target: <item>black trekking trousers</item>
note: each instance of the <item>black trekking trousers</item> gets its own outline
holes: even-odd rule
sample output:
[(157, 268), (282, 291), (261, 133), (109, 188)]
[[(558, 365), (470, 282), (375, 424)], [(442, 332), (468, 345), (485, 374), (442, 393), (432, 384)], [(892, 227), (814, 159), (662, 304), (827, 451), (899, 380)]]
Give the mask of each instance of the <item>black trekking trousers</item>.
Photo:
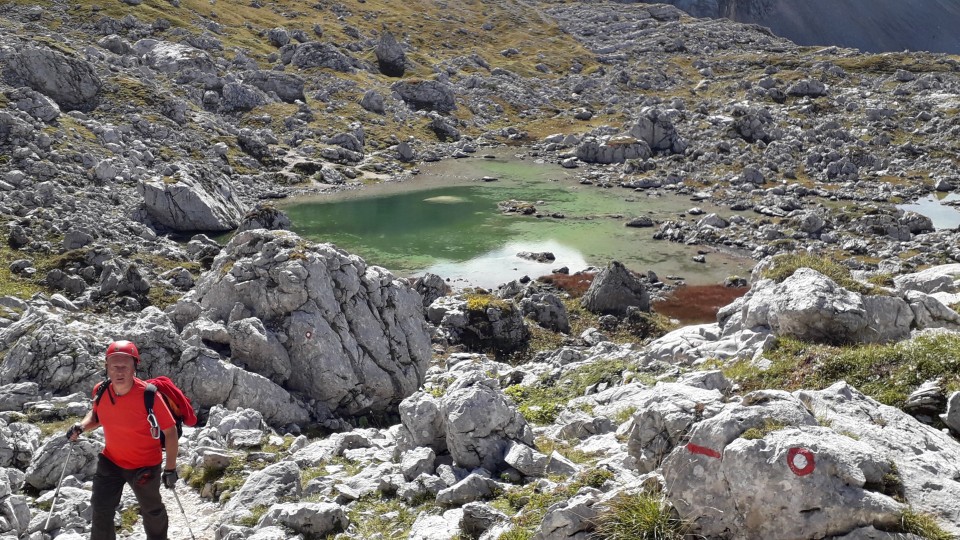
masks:
[(116, 540), (114, 520), (121, 498), (124, 484), (129, 484), (139, 503), (145, 533), (148, 540), (167, 540), (168, 516), (160, 494), (161, 478), (161, 465), (136, 469), (123, 469), (101, 454), (98, 461), (97, 470), (93, 482), (91, 501), (93, 516), (92, 521), (91, 540)]

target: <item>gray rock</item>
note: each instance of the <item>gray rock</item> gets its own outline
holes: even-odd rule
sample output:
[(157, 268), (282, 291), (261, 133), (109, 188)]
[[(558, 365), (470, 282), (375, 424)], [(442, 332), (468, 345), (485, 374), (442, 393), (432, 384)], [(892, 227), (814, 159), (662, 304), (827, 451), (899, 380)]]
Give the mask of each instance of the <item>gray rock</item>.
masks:
[(480, 373), (474, 372), (454, 382), (441, 399), (441, 412), (447, 447), (456, 464), (469, 469), (482, 467), (493, 473), (505, 468), (504, 454), (512, 441), (533, 446), (533, 432), (513, 404), (501, 391), (497, 382)]
[(264, 204), (258, 204), (257, 206), (242, 216), (236, 231), (237, 233), (254, 229), (283, 230), (288, 230), (292, 227), (292, 222), (285, 212), (272, 206)]
[(221, 102), (223, 109), (228, 112), (239, 111), (248, 111), (265, 104), (270, 101), (267, 95), (256, 87), (234, 82), (223, 85), (222, 94), (223, 98)]
[(595, 506), (599, 499), (599, 493), (596, 489), (586, 488), (573, 497), (550, 506), (543, 518), (537, 531), (533, 537), (534, 540), (577, 539), (586, 538), (585, 534), (593, 530), (599, 511)]
[(92, 64), (82, 59), (67, 56), (55, 50), (29, 46), (18, 50), (9, 56), (7, 68), (4, 73), (4, 78), (15, 86), (25, 85), (53, 99), (62, 110), (67, 111), (77, 110), (90, 111), (97, 107), (102, 84)]
[(471, 474), (461, 481), (454, 485), (441, 491), (437, 496), (436, 501), (438, 505), (453, 506), (461, 506), (467, 503), (491, 498), (498, 488), (497, 483), (489, 478), (476, 474)]
[(23, 382), (19, 383), (13, 383), (0, 386), (0, 411), (21, 411), (24, 405), (29, 402), (39, 401), (39, 385), (34, 382)]
[(651, 389), (642, 391), (629, 402), (637, 411), (624, 429), (628, 430), (627, 450), (636, 461), (636, 469), (642, 473), (653, 471), (659, 468), (664, 460), (689, 433), (696, 423), (717, 415), (723, 408), (723, 399), (721, 394), (714, 390), (705, 390), (680, 384), (667, 383), (658, 385)]
[(445, 540), (457, 537), (459, 532), (458, 527), (462, 517), (462, 510), (458, 509), (446, 510), (442, 515), (431, 514), (426, 512), (419, 514), (411, 527), (407, 540)]
[(945, 414), (940, 415), (941, 420), (955, 433), (960, 434), (960, 392), (953, 392), (947, 400), (947, 406)]
[(653, 154), (647, 142), (631, 137), (620, 136), (600, 139), (593, 137), (585, 137), (576, 148), (576, 159), (570, 164), (575, 165), (577, 160), (587, 163), (609, 164), (614, 163), (623, 163), (629, 160), (648, 158)]
[(423, 305), (425, 309), (438, 298), (443, 297), (449, 292), (450, 288), (443, 279), (443, 278), (435, 274), (430, 273), (426, 273), (419, 277), (413, 282), (412, 286), (421, 296), (423, 300)]
[(391, 88), (400, 98), (411, 107), (418, 110), (429, 110), (441, 113), (448, 113), (456, 109), (455, 95), (452, 87), (448, 84), (431, 80), (406, 80), (394, 83)]
[(571, 329), (566, 307), (558, 296), (552, 293), (535, 293), (522, 299), (519, 304), (520, 311), (524, 317), (530, 317), (543, 327), (558, 332), (569, 333)]
[(255, 87), (268, 94), (273, 93), (282, 101), (289, 103), (293, 103), (298, 100), (306, 102), (304, 91), (305, 82), (301, 77), (291, 74), (284, 73), (271, 70), (258, 70), (248, 72), (243, 75), (243, 82), (248, 85)]
[[(891, 464), (870, 444), (834, 434), (832, 430), (816, 426), (816, 421), (803, 403), (786, 393), (769, 391), (748, 394), (742, 403), (697, 424), (692, 431), (687, 445), (674, 450), (662, 466), (669, 500), (682, 514), (693, 516), (693, 533), (708, 535), (724, 534), (722, 530), (737, 530), (750, 537), (777, 538), (806, 538), (844, 533), (860, 526), (897, 521), (902, 506), (890, 497), (873, 490), (891, 470)], [(778, 492), (781, 509), (775, 516), (760, 517), (759, 497)], [(761, 428), (772, 425), (774, 430), (757, 439), (738, 438), (749, 428)], [(819, 508), (811, 514), (809, 508)]]
[[(822, 391), (803, 391), (796, 394), (807, 407), (830, 424), (831, 429), (838, 433), (848, 433), (862, 444), (868, 445), (880, 452), (884, 464), (894, 463), (897, 470), (896, 476), (903, 485), (894, 489), (915, 511), (931, 513), (949, 534), (960, 535), (960, 524), (956, 520), (960, 507), (960, 484), (946, 479), (960, 477), (960, 442), (947, 433), (921, 423), (902, 411), (878, 403), (841, 381)], [(847, 438), (835, 435), (824, 440), (839, 440)], [(817, 471), (822, 471), (818, 454)], [(844, 462), (857, 462), (845, 456)], [(873, 472), (864, 468), (868, 475)]]
[[(382, 268), (366, 266), (361, 259), (327, 245), (309, 244), (291, 232), (256, 229), (238, 233), (227, 245), (210, 270), (198, 279), (195, 297), (212, 320), (229, 320), (239, 304), (247, 317), (258, 318), (275, 333), (289, 359), (290, 373), (298, 374), (284, 382), (284, 387), (314, 400), (338, 414), (349, 415), (388, 410), (420, 387), (430, 357), (429, 340), (422, 314), (420, 295)], [(270, 362), (269, 368), (275, 377), (286, 372), (285, 361), (275, 365)]]
[(728, 324), (723, 327), (726, 336), (738, 329), (770, 328), (775, 334), (791, 336), (810, 341), (833, 343), (866, 342), (882, 342), (905, 338), (909, 333), (914, 317), (907, 303), (900, 298), (883, 296), (864, 296), (842, 288), (830, 279), (811, 269), (801, 267), (779, 285), (767, 279), (759, 281), (744, 298), (739, 324)]
[(402, 455), (400, 465), (402, 474), (410, 482), (423, 474), (432, 474), (435, 469), (434, 463), (436, 455), (433, 449), (426, 447), (420, 447), (405, 451)]
[(627, 131), (628, 135), (646, 143), (651, 150), (655, 152), (681, 153), (687, 148), (687, 143), (680, 138), (673, 123), (665, 112), (653, 107), (648, 107), (640, 110), (636, 121)]
[(293, 461), (283, 461), (254, 472), (248, 477), (241, 488), (234, 494), (230, 498), (224, 507), (223, 514), (224, 521), (235, 521), (250, 514), (250, 510), (256, 506), (268, 506), (278, 502), (282, 497), (291, 497), (298, 498), (300, 494), (300, 468)]
[(321, 538), (345, 530), (349, 523), (346, 513), (339, 505), (332, 503), (325, 503), (300, 502), (296, 503), (285, 503), (272, 505), (263, 516), (258, 524), (258, 528), (280, 525), (299, 534), (309, 537)]
[(278, 48), (287, 45), (290, 41), (290, 36), (286, 28), (280, 27), (272, 28), (268, 33), (268, 38), (271, 44)]
[(144, 210), (149, 218), (164, 226), (176, 231), (225, 231), (235, 228), (246, 209), (235, 193), (232, 182), (224, 175), (196, 167), (183, 167), (173, 177), (155, 178), (141, 182), (137, 188), (144, 199)]
[(301, 69), (318, 68), (328, 68), (340, 72), (352, 72), (360, 66), (356, 60), (340, 51), (337, 47), (330, 43), (320, 42), (308, 42), (297, 47), (291, 58), (291, 63), (296, 67)]
[(590, 311), (597, 313), (625, 314), (628, 307), (635, 307), (643, 311), (649, 311), (650, 307), (648, 295), (642, 281), (618, 261), (612, 261), (606, 268), (596, 275), (591, 285), (581, 300), (581, 304)]
[(176, 73), (187, 74), (191, 73), (204, 74), (210, 74), (215, 73), (216, 67), (209, 54), (199, 49), (182, 44), (150, 39), (142, 39), (133, 45), (134, 52), (143, 57), (147, 65), (153, 69), (165, 73), (172, 74)]
[(104, 446), (100, 441), (84, 438), (75, 443), (69, 443), (64, 436), (52, 437), (42, 446), (38, 449), (26, 471), (25, 482), (39, 490), (55, 489), (66, 464), (67, 473), (89, 479), (93, 475), (96, 469), (97, 456)]
[(460, 529), (463, 534), (470, 538), (477, 538), (496, 524), (504, 522), (509, 518), (506, 515), (487, 504), (478, 502), (471, 502), (463, 506), (463, 516), (460, 522)]
[(403, 48), (396, 40), (392, 33), (385, 31), (382, 35), (374, 51), (377, 59), (379, 69), (382, 74), (392, 77), (400, 77), (404, 76), (406, 59)]
[(371, 89), (366, 91), (360, 102), (361, 107), (366, 110), (378, 114), (383, 114), (385, 110), (384, 97), (375, 90)]

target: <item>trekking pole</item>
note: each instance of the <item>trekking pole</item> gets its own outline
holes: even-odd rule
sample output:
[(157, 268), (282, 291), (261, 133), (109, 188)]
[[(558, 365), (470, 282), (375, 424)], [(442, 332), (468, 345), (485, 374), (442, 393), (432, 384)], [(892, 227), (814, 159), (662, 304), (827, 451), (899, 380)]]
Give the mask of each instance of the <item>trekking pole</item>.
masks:
[(56, 503), (69, 461), (73, 454), (75, 443), (71, 442), (69, 444), (70, 450), (64, 464), (52, 501), (50, 510), (44, 526), (43, 530), (48, 530), (50, 521), (54, 512)]
[(185, 523), (188, 529), (190, 536), (192, 540), (196, 540), (196, 538), (189, 523), (189, 519), (181, 502), (178, 494), (175, 488), (172, 488), (173, 493), (177, 503), (185, 519)]

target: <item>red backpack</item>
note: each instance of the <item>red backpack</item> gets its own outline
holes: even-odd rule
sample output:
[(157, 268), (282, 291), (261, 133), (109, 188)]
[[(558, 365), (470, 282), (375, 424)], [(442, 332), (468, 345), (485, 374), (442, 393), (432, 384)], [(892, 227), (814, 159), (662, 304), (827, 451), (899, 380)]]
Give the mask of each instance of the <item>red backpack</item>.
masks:
[[(178, 437), (182, 435), (182, 425), (195, 426), (198, 420), (190, 400), (167, 376), (161, 376), (143, 381), (147, 384), (144, 394), (144, 400), (148, 421), (152, 427), (157, 425), (154, 413), (155, 396), (159, 394), (169, 410), (176, 424)], [(94, 406), (98, 406), (100, 401), (110, 384), (110, 380), (108, 377), (95, 388)], [(164, 438), (162, 433), (157, 430), (157, 434), (154, 438), (160, 439), (161, 446), (164, 446)]]

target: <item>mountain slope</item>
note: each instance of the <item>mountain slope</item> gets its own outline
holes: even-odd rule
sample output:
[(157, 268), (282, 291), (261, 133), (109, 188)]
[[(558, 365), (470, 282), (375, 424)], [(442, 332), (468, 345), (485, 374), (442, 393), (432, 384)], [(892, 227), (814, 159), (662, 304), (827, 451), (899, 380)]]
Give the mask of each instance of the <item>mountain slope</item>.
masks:
[(950, 0), (675, 0), (668, 2), (698, 17), (724, 17), (740, 22), (757, 24), (768, 27), (775, 33), (803, 45), (836, 45), (856, 48), (869, 52), (913, 50), (960, 54), (960, 35), (953, 30), (960, 28), (960, 3)]

